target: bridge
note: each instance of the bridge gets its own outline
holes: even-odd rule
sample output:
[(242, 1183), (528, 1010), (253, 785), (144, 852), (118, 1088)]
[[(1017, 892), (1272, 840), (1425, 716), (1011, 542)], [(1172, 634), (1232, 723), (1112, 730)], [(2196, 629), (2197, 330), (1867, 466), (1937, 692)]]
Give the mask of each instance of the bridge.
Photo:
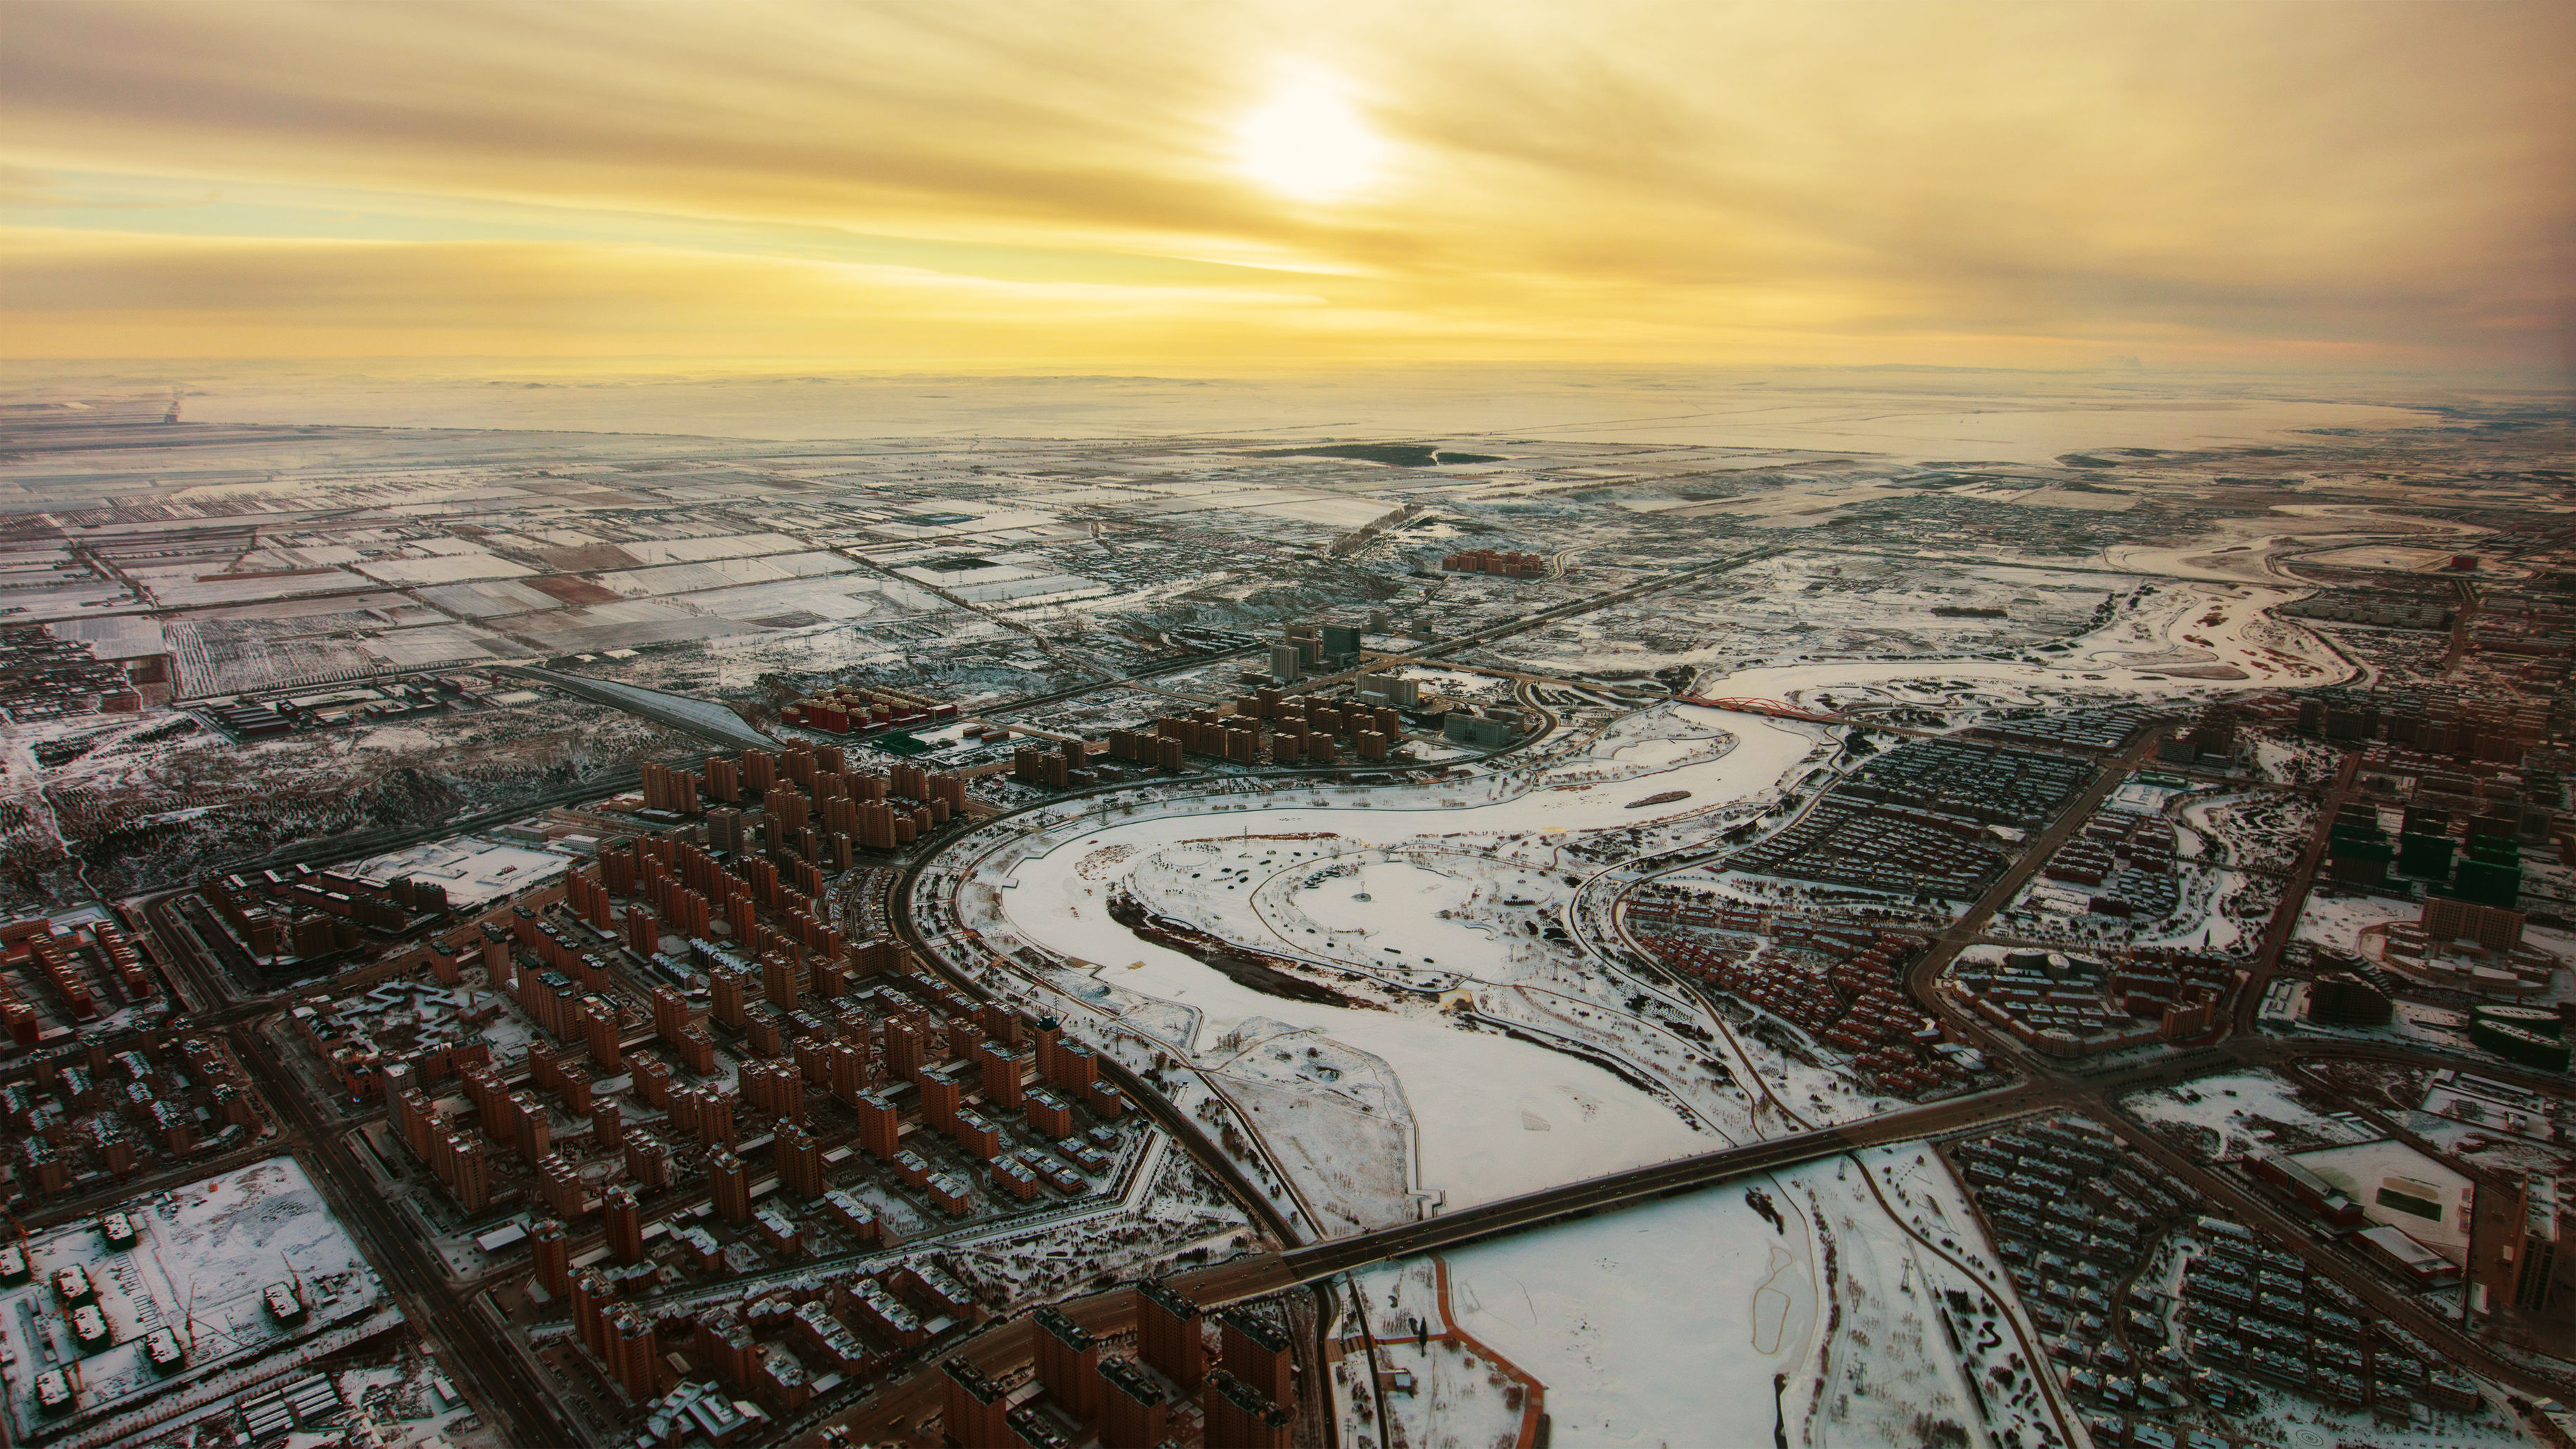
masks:
[(1777, 700), (1757, 698), (1708, 698), (1692, 696), (1677, 696), (1679, 702), (1695, 706), (1742, 713), (1756, 713), (1775, 718), (1786, 718), (1826, 724), (1849, 723), (1843, 716), (1812, 711)]
[(512, 675), (545, 684), (570, 695), (614, 708), (725, 748), (737, 750), (774, 748), (779, 742), (724, 705), (697, 697), (527, 665), (498, 665), (490, 672)]

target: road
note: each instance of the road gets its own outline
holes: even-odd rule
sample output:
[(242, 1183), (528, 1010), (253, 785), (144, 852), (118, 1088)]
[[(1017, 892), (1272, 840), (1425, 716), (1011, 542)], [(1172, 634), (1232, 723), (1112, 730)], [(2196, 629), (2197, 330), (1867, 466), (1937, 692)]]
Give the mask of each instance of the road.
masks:
[(1905, 983), (1912, 1000), (1935, 1014), (1954, 1035), (1977, 1041), (1998, 1061), (2029, 1057), (2010, 1038), (1997, 1036), (1977, 1017), (1960, 1009), (1935, 985), (1961, 951), (1981, 937), (1986, 922), (2012, 902), (2062, 846), (2143, 761), (2151, 757), (2164, 729), (2160, 727), (2150, 730), (2117, 756), (2106, 758), (2093, 780), (2077, 795), (1955, 922), (1932, 938), (1932, 945), (1906, 972)]
[(2359, 767), (2360, 753), (2347, 752), (2331, 785), (2321, 795), (2318, 821), (2272, 916), (2250, 966), (2250, 978), (2237, 1004), (2234, 1029), (2242, 1034), (2254, 1030), (2256, 1012), (2292, 936), (2325, 855), (2338, 809), (2352, 796), (2352, 784)]
[(372, 1175), (354, 1158), (341, 1125), (323, 1120), (255, 1024), (244, 1022), (228, 1031), (235, 1052), (269, 1101), (278, 1107), (299, 1145), (295, 1153), (326, 1198), (335, 1217), (355, 1235), (402, 1310), (474, 1394), (476, 1405), (516, 1445), (545, 1445), (581, 1442), (559, 1417), (523, 1361), (446, 1290), (438, 1260), (374, 1186)]
[(1246, 1270), (1257, 1285), (1247, 1296), (1322, 1278), (1392, 1258), (1411, 1256), (1536, 1228), (1871, 1147), (1999, 1125), (2042, 1108), (2009, 1090), (1959, 1099), (1643, 1167), (1403, 1224), (1293, 1249), (1279, 1256), (1277, 1268)]

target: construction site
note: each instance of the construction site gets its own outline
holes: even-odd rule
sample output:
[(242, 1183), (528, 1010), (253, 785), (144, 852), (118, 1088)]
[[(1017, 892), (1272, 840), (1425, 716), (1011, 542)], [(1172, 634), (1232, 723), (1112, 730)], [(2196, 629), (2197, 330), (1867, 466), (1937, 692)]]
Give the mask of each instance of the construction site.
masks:
[[(116, 1208), (0, 1246), (0, 1373), (13, 1442), (97, 1446), (126, 1443), (177, 1422), (213, 1414), (229, 1433), (236, 1403), (318, 1359), (402, 1330), (403, 1320), (357, 1246), (334, 1220), (299, 1164), (283, 1156), (124, 1203)], [(244, 1420), (241, 1429), (260, 1439), (275, 1431), (267, 1423)]]

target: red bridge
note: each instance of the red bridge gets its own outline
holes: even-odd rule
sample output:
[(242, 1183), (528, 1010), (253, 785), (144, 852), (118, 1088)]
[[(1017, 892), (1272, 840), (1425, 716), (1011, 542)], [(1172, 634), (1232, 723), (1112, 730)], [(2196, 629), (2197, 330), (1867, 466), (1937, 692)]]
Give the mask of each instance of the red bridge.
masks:
[(1788, 718), (1827, 724), (1846, 722), (1841, 716), (1802, 709), (1778, 700), (1754, 698), (1728, 698), (1716, 699), (1680, 696), (1680, 702), (1697, 706), (1742, 713), (1757, 713), (1776, 718)]

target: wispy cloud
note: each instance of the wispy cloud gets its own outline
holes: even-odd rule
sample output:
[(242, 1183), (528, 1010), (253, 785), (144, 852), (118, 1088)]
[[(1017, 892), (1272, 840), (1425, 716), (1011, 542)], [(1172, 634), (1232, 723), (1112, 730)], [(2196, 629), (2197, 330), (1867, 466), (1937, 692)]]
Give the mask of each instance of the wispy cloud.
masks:
[[(2149, 344), (2176, 359), (2327, 356), (2424, 363), (2565, 360), (2576, 231), (2576, 11), (2555, 1), (2443, 4), (1691, 3), (1217, 6), (1139, 3), (906, 5), (135, 4), (13, 7), (0, 26), (0, 224), (13, 224), (0, 325), (16, 355), (384, 355), (401, 351), (827, 357), (848, 364), (1211, 366), (1406, 357), (2051, 364)], [(1333, 73), (1385, 147), (1371, 185), (1323, 202), (1270, 192), (1235, 167), (1234, 128), (1290, 65)]]

